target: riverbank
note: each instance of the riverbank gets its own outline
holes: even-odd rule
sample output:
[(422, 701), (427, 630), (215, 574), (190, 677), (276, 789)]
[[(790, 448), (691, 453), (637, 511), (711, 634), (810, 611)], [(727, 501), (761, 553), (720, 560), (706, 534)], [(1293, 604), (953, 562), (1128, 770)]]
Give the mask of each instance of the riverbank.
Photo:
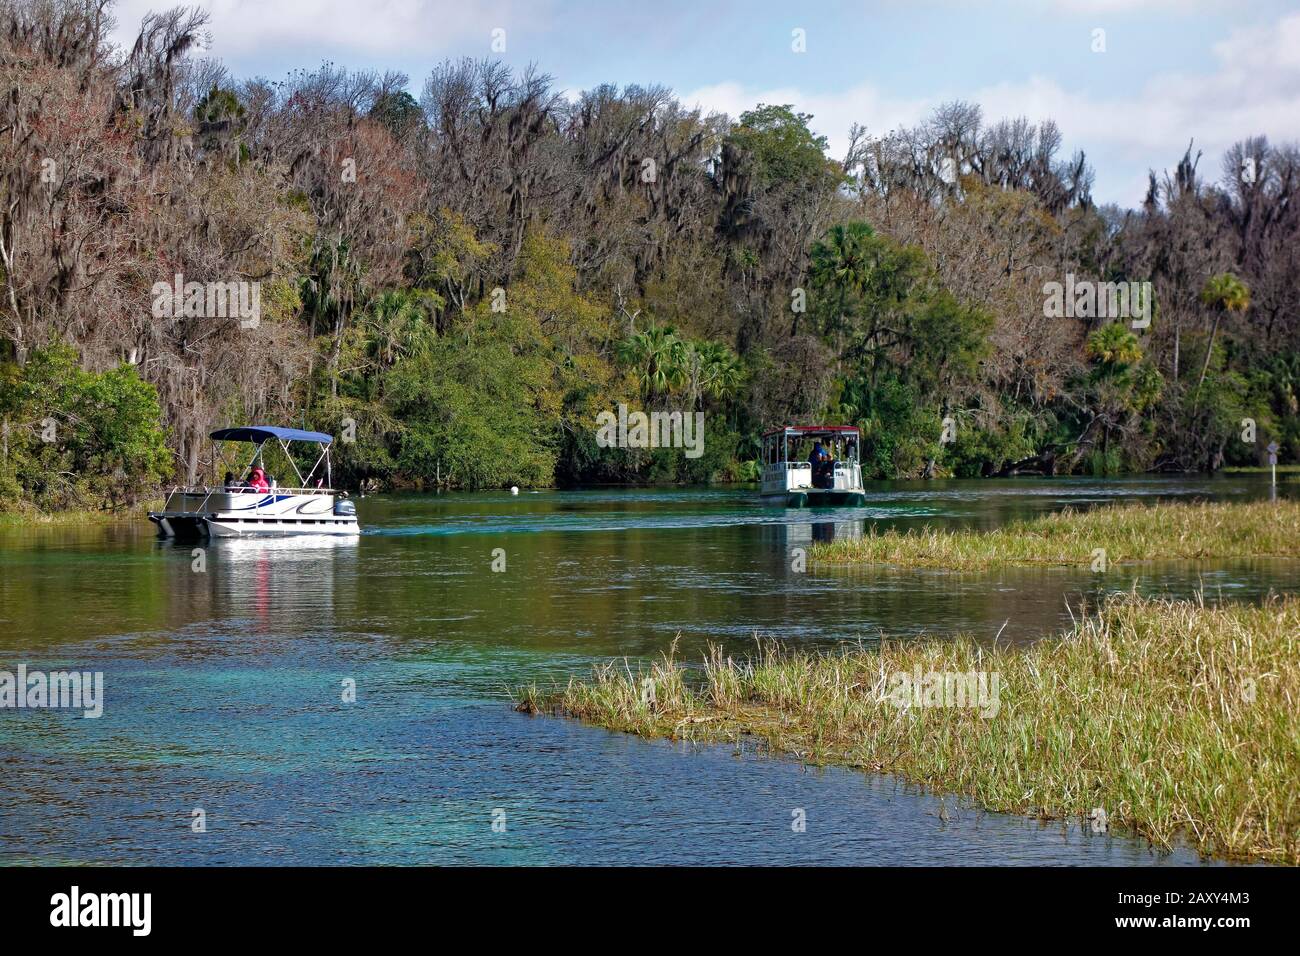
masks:
[[(1022, 650), (983, 646), (970, 639), (889, 641), (836, 653), (799, 653), (766, 646), (751, 661), (713, 655), (697, 670), (672, 658), (634, 670), (622, 661), (597, 666), (592, 679), (547, 691), (531, 686), (516, 693), (519, 711), (576, 717), (612, 730), (652, 737), (721, 742), (749, 736), (810, 763), (847, 766), (896, 775), (930, 790), (961, 795), (988, 810), (1047, 818), (1090, 818), (1100, 809), (1108, 826), (1134, 830), (1161, 848), (1183, 838), (1204, 855), (1300, 864), (1300, 795), (1294, 783), (1300, 760), (1300, 597), (1275, 598), (1262, 605), (1205, 606), (1199, 601), (1158, 600), (1126, 595), (1112, 599), (1069, 631)], [(965, 706), (939, 706), (961, 690), (966, 689)], [(968, 675), (966, 684), (941, 675)]]
[(1300, 501), (1282, 499), (1276, 502), (1163, 503), (1110, 506), (1081, 511), (1066, 511), (1010, 523), (991, 531), (933, 529), (878, 532), (871, 528), (864, 536), (812, 547), (810, 560), (828, 564), (884, 564), (902, 567), (931, 567), (958, 570), (980, 570), (1007, 564), (1037, 564), (1094, 567), (1097, 571), (1114, 564), (1152, 560), (1300, 557)]

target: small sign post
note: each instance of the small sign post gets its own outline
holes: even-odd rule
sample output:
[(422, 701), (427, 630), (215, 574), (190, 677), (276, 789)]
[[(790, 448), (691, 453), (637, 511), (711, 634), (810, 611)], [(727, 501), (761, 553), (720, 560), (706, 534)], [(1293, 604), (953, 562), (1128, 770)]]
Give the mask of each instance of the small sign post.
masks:
[(1277, 457), (1279, 449), (1279, 445), (1274, 441), (1267, 446), (1267, 450), (1269, 455), (1269, 463), (1271, 467), (1271, 489), (1272, 497), (1276, 500), (1276, 475)]

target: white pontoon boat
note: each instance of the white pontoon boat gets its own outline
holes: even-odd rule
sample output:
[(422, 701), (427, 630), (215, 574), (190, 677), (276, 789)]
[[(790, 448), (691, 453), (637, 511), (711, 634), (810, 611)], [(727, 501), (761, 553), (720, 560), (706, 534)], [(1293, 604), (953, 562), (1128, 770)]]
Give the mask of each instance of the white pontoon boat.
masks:
[(761, 492), (765, 499), (782, 502), (788, 507), (860, 506), (866, 502), (859, 461), (860, 431), (854, 426), (833, 425), (829, 426), (789, 426), (766, 433), (762, 440), (763, 466)]
[[(241, 478), (219, 487), (175, 487), (169, 492), (163, 510), (147, 514), (163, 537), (238, 537), (257, 534), (288, 535), (356, 535), (360, 531), (354, 503), (330, 488), (331, 475), (329, 454), (333, 436), (323, 433), (267, 426), (246, 426), (215, 431), (210, 436), (214, 441), (251, 443), (257, 447)], [(269, 490), (251, 488), (242, 480), (262, 465), (264, 445), (272, 441), (277, 442), (298, 483), (295, 487), (270, 486)], [(288, 449), (292, 442), (318, 444), (321, 452), (304, 478)]]

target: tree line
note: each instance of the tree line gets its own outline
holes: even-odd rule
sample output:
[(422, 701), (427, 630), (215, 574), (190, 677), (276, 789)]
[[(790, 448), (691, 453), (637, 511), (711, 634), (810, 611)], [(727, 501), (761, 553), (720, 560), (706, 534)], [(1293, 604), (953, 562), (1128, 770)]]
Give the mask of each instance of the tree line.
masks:
[[(416, 85), (405, 75), (323, 66), (276, 79), (236, 77), (200, 51), (208, 17), (189, 7), (146, 16), (130, 49), (114, 48), (110, 0), (0, 0), (0, 415), (4, 421), (0, 508), (85, 506), (134, 501), (167, 480), (204, 481), (214, 475), (209, 430), (243, 421), (300, 425), (336, 434), (343, 482), (393, 488), (753, 479), (761, 431), (791, 421), (860, 424), (864, 473), (875, 478), (1203, 470), (1258, 462), (1268, 440), (1300, 455), (1300, 148), (1255, 137), (1232, 146), (1216, 171), (1189, 145), (1171, 172), (1152, 172), (1145, 201), (1135, 210), (1096, 205), (1086, 155), (1064, 156), (1054, 121), (989, 120), (971, 103), (947, 103), (920, 125), (880, 135), (854, 126), (845, 156), (835, 158), (795, 105), (763, 104), (735, 119), (686, 107), (664, 86), (600, 86), (569, 97), (537, 67), (515, 72), (497, 60), (446, 60)], [(706, 412), (706, 454), (690, 461), (676, 451), (598, 448), (595, 415), (618, 405)], [(1103, 314), (1049, 315), (1044, 286), (1071, 276), (1085, 282), (1151, 283), (1150, 326)], [(254, 322), (152, 307), (156, 284), (256, 283), (260, 294)]]

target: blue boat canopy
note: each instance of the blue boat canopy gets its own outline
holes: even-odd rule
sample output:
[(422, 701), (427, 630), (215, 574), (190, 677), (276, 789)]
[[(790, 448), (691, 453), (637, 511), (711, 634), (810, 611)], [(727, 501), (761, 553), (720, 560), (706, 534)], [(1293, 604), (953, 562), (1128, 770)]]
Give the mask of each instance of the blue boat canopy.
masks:
[(324, 433), (272, 426), (242, 426), (214, 431), (210, 436), (215, 441), (237, 441), (261, 443), (274, 438), (284, 441), (301, 441), (328, 445), (332, 443), (334, 437)]

